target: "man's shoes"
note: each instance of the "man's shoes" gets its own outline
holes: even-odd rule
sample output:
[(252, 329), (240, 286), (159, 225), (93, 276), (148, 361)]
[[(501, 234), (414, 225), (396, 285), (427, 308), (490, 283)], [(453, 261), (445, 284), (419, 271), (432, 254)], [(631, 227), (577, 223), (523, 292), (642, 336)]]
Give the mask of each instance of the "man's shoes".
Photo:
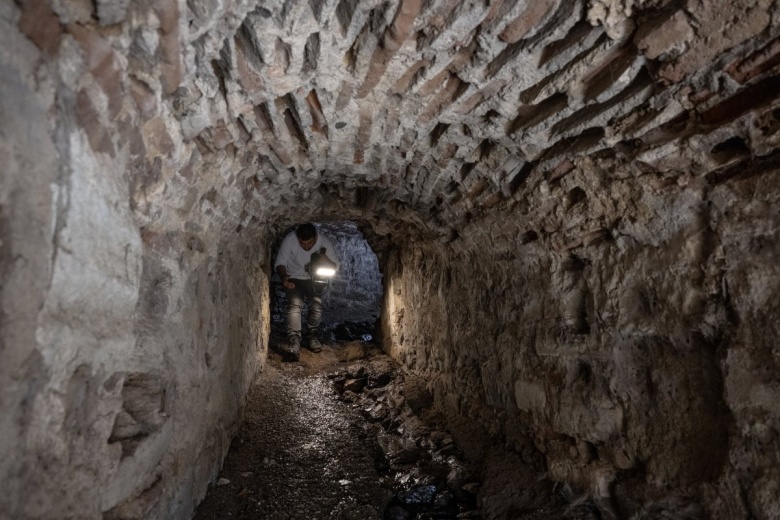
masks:
[(322, 344), (321, 343), (316, 337), (312, 337), (309, 341), (309, 350), (314, 353), (318, 353), (321, 352), (322, 348)]
[(290, 339), (289, 343), (283, 351), (282, 356), (284, 361), (291, 362), (295, 362), (299, 360), (300, 343), (300, 339), (296, 337)]

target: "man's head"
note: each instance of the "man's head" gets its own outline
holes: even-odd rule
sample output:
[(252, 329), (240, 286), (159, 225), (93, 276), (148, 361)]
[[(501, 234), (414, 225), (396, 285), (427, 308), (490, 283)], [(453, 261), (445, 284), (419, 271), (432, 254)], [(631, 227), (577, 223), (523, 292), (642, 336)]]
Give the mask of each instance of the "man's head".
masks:
[(314, 245), (317, 239), (317, 235), (316, 228), (310, 223), (306, 223), (298, 226), (295, 232), (300, 245), (305, 251), (309, 251)]

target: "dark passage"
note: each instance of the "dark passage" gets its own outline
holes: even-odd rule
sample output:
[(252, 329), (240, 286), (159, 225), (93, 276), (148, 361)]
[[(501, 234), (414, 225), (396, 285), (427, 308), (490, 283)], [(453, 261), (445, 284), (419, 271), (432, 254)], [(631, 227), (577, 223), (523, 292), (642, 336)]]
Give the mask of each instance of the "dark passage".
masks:
[[(382, 278), (377, 257), (356, 224), (350, 221), (315, 223), (318, 232), (324, 235), (334, 244), (341, 262), (340, 268), (323, 293), (323, 312), (319, 336), (322, 341), (328, 342), (360, 340), (369, 341), (376, 338), (379, 327), (378, 323), (383, 293)], [(277, 275), (273, 279), (271, 301), (272, 310), (271, 335), (274, 342), (282, 342), (286, 340), (287, 297)], [(294, 230), (294, 226), (281, 233), (273, 249), (272, 258), (276, 258), (281, 240), (287, 233)], [(308, 312), (308, 306), (303, 309), (304, 322)]]
[[(193, 518), (336, 518), (429, 519), (780, 520), (780, 0), (488, 0), (0, 0), (0, 520), (187, 520)], [(332, 241), (309, 249), (283, 235), (302, 222), (316, 224)], [(340, 263), (323, 295), (313, 291), (319, 255), (339, 251)], [(299, 286), (274, 258), (298, 244), (290, 260)]]

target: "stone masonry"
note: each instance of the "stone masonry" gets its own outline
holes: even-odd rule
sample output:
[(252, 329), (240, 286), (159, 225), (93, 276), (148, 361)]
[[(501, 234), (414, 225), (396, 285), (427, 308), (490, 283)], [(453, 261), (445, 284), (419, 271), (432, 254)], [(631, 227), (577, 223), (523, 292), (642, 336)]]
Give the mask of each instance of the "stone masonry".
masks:
[(157, 0), (0, 0), (0, 482), (0, 516), (11, 518), (189, 518), (217, 471), (240, 420), (248, 387), (265, 362), (269, 333), (270, 245), (295, 222), (355, 221), (377, 255), (384, 281), (383, 347), (427, 383), (440, 410), (490, 434), (550, 477), (594, 496), (604, 517), (762, 519), (780, 518), (780, 267), (780, 3), (776, 0)]

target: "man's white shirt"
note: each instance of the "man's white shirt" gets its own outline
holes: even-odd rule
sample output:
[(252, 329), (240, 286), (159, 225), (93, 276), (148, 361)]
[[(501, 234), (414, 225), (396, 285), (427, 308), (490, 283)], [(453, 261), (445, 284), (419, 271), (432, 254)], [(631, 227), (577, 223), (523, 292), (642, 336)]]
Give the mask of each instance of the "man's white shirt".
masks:
[(326, 248), (326, 256), (335, 263), (338, 269), (339, 262), (338, 255), (334, 246), (323, 234), (317, 231), (317, 240), (314, 245), (309, 251), (305, 251), (300, 245), (297, 236), (294, 232), (289, 233), (283, 240), (278, 253), (274, 268), (280, 265), (285, 266), (288, 275), (294, 279), (308, 279), (309, 276), (305, 269), (306, 264), (310, 263), (312, 254), (319, 252), (322, 247)]

